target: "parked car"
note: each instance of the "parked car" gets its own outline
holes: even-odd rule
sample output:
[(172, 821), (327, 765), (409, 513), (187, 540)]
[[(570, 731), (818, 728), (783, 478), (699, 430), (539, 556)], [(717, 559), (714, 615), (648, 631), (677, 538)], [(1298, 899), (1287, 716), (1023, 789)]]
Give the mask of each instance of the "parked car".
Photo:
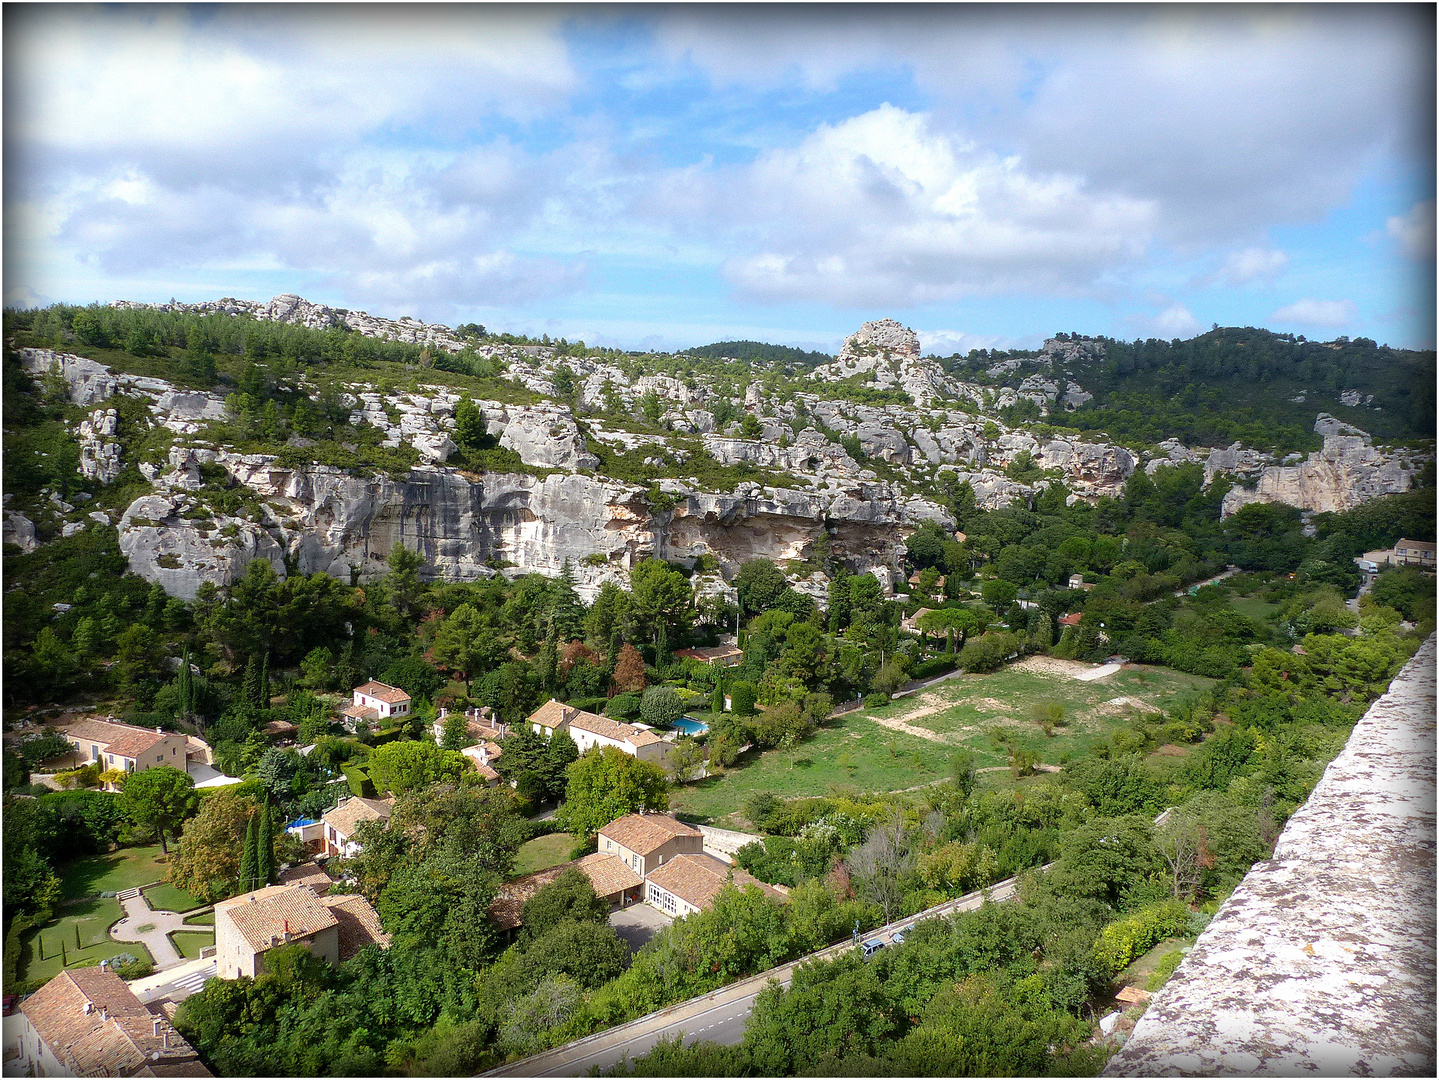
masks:
[(885, 942), (877, 938), (873, 938), (862, 942), (863, 956), (867, 960), (880, 950), (885, 947)]

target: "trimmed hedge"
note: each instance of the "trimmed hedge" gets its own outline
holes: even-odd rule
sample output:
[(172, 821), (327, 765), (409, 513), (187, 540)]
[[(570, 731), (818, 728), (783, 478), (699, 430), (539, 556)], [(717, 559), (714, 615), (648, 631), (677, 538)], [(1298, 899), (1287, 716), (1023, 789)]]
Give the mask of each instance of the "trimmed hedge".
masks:
[(1158, 942), (1187, 928), (1189, 920), (1189, 909), (1182, 901), (1170, 900), (1153, 905), (1112, 923), (1102, 930), (1094, 946), (1093, 954), (1097, 962), (1112, 975), (1117, 974)]
[(910, 673), (911, 680), (920, 681), (953, 671), (958, 667), (955, 657), (951, 655), (946, 655), (929, 659), (916, 664)]

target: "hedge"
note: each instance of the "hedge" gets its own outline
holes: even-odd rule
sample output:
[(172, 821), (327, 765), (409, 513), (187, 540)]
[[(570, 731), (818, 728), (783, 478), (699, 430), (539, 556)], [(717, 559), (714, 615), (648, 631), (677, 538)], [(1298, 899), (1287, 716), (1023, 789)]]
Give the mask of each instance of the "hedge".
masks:
[(916, 664), (910, 673), (911, 680), (920, 681), (953, 671), (957, 666), (955, 656), (947, 655), (929, 659)]
[(1134, 960), (1164, 938), (1175, 935), (1188, 926), (1189, 909), (1182, 901), (1170, 900), (1153, 905), (1112, 923), (1102, 930), (1094, 946), (1093, 956), (1111, 975), (1118, 974)]
[(356, 763), (347, 763), (340, 768), (345, 777), (352, 795), (359, 797), (375, 797), (376, 790), (367, 771), (363, 765)]

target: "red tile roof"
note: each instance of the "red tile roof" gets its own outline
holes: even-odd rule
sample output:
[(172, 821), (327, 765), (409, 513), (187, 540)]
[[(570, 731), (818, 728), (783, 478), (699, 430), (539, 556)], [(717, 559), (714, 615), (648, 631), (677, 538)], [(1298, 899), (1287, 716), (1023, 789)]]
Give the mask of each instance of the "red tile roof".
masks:
[(279, 883), (283, 885), (301, 885), (309, 888), (319, 896), (324, 897), (335, 882), (323, 868), (314, 863), (305, 863), (279, 872)]
[(640, 877), (613, 854), (595, 853), (581, 859), (541, 870), (510, 881), (501, 886), (489, 909), (490, 918), (500, 930), (512, 929), (521, 925), (521, 915), (524, 903), (545, 886), (552, 883), (568, 869), (578, 869), (589, 877), (598, 896), (605, 897), (612, 896), (623, 889), (632, 888), (642, 883)]
[(569, 727), (605, 737), (620, 742), (628, 742), (636, 748), (663, 741), (651, 731), (611, 720), (605, 717), (551, 699), (532, 714), (526, 722), (557, 730)]
[(21, 1010), (70, 1075), (128, 1076), (138, 1074), (196, 1076), (213, 1075), (197, 1060), (195, 1050), (177, 1033), (166, 1017), (152, 1015), (124, 982), (112, 972), (94, 967), (63, 971), (20, 1004)]
[(371, 944), (388, 947), (391, 940), (390, 935), (384, 931), (377, 913), (364, 897), (357, 894), (343, 894), (323, 897), (320, 901), (337, 920), (339, 927), (339, 960), (343, 962), (351, 958), (365, 946)]
[(114, 722), (95, 720), (82, 720), (66, 725), (62, 730), (70, 737), (105, 744), (104, 752), (133, 759), (144, 753), (171, 733)]
[(228, 918), (256, 954), (286, 941), (309, 937), (337, 924), (337, 920), (309, 888), (301, 885), (278, 885), (264, 888), (215, 904), (215, 919)]
[(754, 885), (772, 899), (785, 903), (787, 897), (772, 886), (760, 881), (738, 866), (732, 866), (709, 854), (687, 854), (677, 856), (648, 875), (647, 882), (655, 884), (697, 908), (704, 909), (710, 905), (732, 875), (734, 884), (739, 887)]
[(603, 827), (598, 834), (603, 838), (607, 838), (642, 856), (647, 856), (677, 836), (696, 838), (702, 838), (701, 831), (666, 814), (641, 814), (635, 813), (624, 816)]
[(373, 680), (355, 689), (354, 693), (359, 693), (392, 704), (406, 703), (411, 700), (410, 695), (400, 689)]
[(321, 820), (328, 826), (332, 827), (343, 838), (351, 837), (360, 823), (373, 820), (388, 820), (394, 808), (391, 801), (379, 799), (369, 799), (352, 796), (324, 815)]

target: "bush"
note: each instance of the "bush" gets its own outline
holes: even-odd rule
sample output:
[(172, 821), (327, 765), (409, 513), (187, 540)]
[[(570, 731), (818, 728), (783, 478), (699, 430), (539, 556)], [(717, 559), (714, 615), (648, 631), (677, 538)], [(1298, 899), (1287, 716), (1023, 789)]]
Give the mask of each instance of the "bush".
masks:
[(756, 689), (753, 683), (745, 681), (737, 681), (730, 691), (731, 705), (731, 711), (738, 716), (752, 716), (755, 712)]
[(109, 964), (109, 968), (126, 981), (146, 977), (153, 973), (153, 962), (148, 958), (143, 958), (127, 953), (116, 954)]
[(951, 656), (943, 656), (923, 661), (915, 665), (910, 674), (913, 680), (920, 681), (953, 671), (958, 666), (955, 658)]
[(874, 708), (886, 705), (890, 700), (890, 694), (884, 691), (872, 691), (864, 696), (863, 703), (866, 708)]
[(1097, 962), (1112, 975), (1117, 974), (1158, 942), (1187, 928), (1189, 912), (1185, 904), (1176, 900), (1169, 900), (1151, 906), (1110, 924), (1103, 929), (1094, 945), (1093, 954)]
[(606, 716), (617, 717), (624, 719), (632, 717), (638, 714), (641, 704), (641, 699), (639, 695), (631, 693), (621, 693), (610, 699), (604, 710)]
[(1160, 989), (1183, 960), (1185, 954), (1178, 949), (1165, 954), (1160, 958), (1156, 967), (1149, 977), (1145, 988), (1151, 993)]

